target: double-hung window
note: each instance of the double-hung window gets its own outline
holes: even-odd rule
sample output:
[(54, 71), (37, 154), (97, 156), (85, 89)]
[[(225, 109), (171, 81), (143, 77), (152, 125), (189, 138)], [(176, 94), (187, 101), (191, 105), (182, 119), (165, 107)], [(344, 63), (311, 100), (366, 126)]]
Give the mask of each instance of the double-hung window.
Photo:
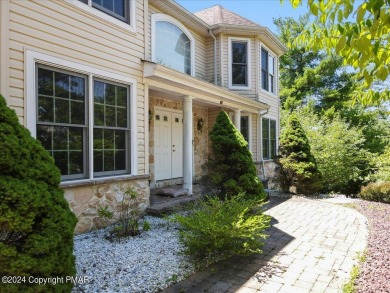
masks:
[(228, 52), (229, 56), (229, 87), (232, 89), (249, 89), (251, 76), (250, 71), (250, 47), (250, 39), (234, 38), (229, 38), (229, 48)]
[(262, 48), (261, 51), (261, 85), (262, 89), (272, 93), (275, 93), (275, 57), (270, 54), (269, 53), (266, 49)]
[[(130, 174), (130, 85), (124, 84), (102, 79), (91, 75), (85, 75), (74, 72), (46, 66), (38, 65), (36, 71), (36, 124), (37, 138), (48, 152), (53, 156), (55, 163), (60, 170), (63, 180), (80, 179), (103, 176), (126, 174)], [(89, 119), (91, 114), (94, 119)]]
[(129, 0), (78, 0), (99, 10), (116, 18), (120, 20), (128, 23), (129, 21)]
[(277, 147), (276, 122), (277, 121), (266, 118), (262, 118), (262, 158), (266, 160), (269, 159), (273, 159), (276, 157)]

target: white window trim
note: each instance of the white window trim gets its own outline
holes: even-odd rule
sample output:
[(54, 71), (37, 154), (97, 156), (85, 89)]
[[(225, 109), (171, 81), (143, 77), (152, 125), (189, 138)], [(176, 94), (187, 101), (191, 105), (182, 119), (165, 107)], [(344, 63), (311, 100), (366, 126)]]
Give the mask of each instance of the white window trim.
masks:
[(88, 0), (88, 3), (84, 3), (78, 0), (64, 0), (65, 2), (75, 6), (80, 9), (90, 14), (103, 20), (111, 23), (120, 28), (131, 32), (132, 33), (136, 33), (136, 0), (129, 0), (129, 23), (127, 23), (118, 19), (113, 16), (103, 12), (96, 8), (92, 7), (92, 0)]
[[(264, 94), (270, 97), (277, 97), (277, 87), (279, 80), (279, 78), (277, 74), (278, 60), (277, 55), (270, 50), (264, 43), (260, 42), (260, 48), (259, 61), (260, 67), (259, 66), (260, 76), (259, 84), (260, 84), (259, 90), (260, 88), (260, 93)], [(262, 60), (261, 56), (262, 48), (264, 48), (268, 53), (268, 58), (270, 56), (274, 58), (274, 92), (268, 91), (263, 89), (262, 86)], [(269, 82), (269, 76), (267, 76), (268, 80), (268, 84)]]
[[(93, 91), (93, 78), (99, 78), (125, 84), (130, 86), (130, 154), (131, 166), (130, 175), (137, 175), (138, 162), (137, 137), (137, 101), (136, 94), (137, 84), (136, 80), (131, 78), (71, 61), (37, 52), (26, 50), (25, 55), (25, 104), (24, 111), (27, 129), (29, 129), (33, 137), (36, 138), (36, 124), (37, 120), (36, 113), (36, 65), (40, 64), (75, 72), (83, 74), (88, 77), (88, 91), (90, 95)], [(93, 170), (93, 158), (91, 155), (93, 152), (93, 131), (89, 130), (89, 170), (88, 179), (76, 180), (74, 181), (88, 181), (94, 179)], [(93, 128), (93, 107), (88, 107), (89, 117), (88, 127)]]
[(156, 57), (157, 48), (155, 39), (156, 33), (156, 22), (161, 21), (169, 22), (170, 23), (176, 26), (183, 31), (190, 40), (191, 60), (191, 76), (195, 76), (195, 40), (190, 31), (180, 22), (174, 18), (168, 15), (159, 13), (155, 13), (157, 14), (152, 14), (151, 19), (151, 54), (152, 60), (153, 62), (157, 62)]
[[(279, 143), (279, 133), (278, 131), (279, 127), (279, 123), (278, 119), (274, 117), (264, 116), (259, 116), (259, 119), (261, 127), (260, 126), (259, 132), (260, 142), (259, 147), (260, 145), (260, 150), (261, 160), (264, 161), (273, 161), (275, 160), (270, 158), (264, 159), (263, 152), (263, 131), (262, 133), (263, 127), (263, 118), (275, 121), (276, 139), (276, 145), (275, 143), (276, 151), (276, 155), (278, 155)], [(269, 135), (270, 133), (270, 125), (269, 127)], [(270, 150), (270, 144), (269, 147), (269, 152)]]
[[(247, 38), (228, 37), (228, 87), (229, 89), (240, 90), (247, 90), (251, 89), (251, 70), (252, 72), (251, 63), (251, 39)], [(232, 42), (235, 42), (233, 41), (247, 42), (247, 67), (248, 65), (247, 71), (248, 85), (246, 86), (236, 86), (232, 85)]]

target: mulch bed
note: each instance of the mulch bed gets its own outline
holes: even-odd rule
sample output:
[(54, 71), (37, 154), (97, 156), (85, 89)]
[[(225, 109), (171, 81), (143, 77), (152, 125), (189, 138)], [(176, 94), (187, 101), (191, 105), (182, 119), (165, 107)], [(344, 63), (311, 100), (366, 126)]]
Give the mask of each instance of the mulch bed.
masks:
[(354, 204), (355, 208), (367, 218), (369, 223), (369, 235), (367, 244), (366, 261), (360, 266), (360, 274), (356, 281), (357, 292), (368, 293), (390, 292), (390, 204), (380, 203), (365, 201), (359, 201)]

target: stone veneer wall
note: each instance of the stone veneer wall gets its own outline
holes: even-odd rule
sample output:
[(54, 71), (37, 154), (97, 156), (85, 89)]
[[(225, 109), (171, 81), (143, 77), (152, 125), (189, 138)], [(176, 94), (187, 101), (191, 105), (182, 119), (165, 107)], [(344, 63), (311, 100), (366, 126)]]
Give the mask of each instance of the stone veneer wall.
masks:
[[(279, 190), (280, 190), (280, 185), (277, 178), (277, 171), (279, 167), (278, 166), (274, 161), (264, 161), (264, 168), (265, 178), (268, 179), (268, 189)], [(263, 169), (262, 162), (258, 161), (259, 162), (255, 162), (255, 164), (258, 176), (262, 179), (264, 177), (263, 174)]]
[(80, 184), (64, 183), (61, 185), (65, 192), (65, 197), (69, 203), (70, 208), (77, 217), (79, 219), (75, 229), (75, 234), (83, 233), (95, 229), (99, 229), (104, 227), (104, 223), (98, 216), (98, 211), (99, 207), (103, 208), (107, 206), (109, 210), (114, 213), (114, 217), (111, 223), (116, 222), (119, 218), (119, 214), (124, 192), (130, 187), (133, 187), (138, 194), (138, 198), (139, 208), (143, 211), (150, 205), (149, 200), (149, 175), (142, 175), (129, 178), (120, 178), (104, 179), (93, 182), (93, 186), (91, 183), (86, 183), (81, 186)]
[[(193, 105), (193, 117), (194, 139), (194, 161), (195, 169), (194, 179), (196, 180), (200, 179), (204, 174), (205, 176), (205, 171), (202, 167), (207, 160), (208, 152), (208, 112), (207, 108), (197, 106)], [(182, 102), (180, 101), (164, 99), (156, 97), (150, 96), (149, 99), (149, 108), (151, 112), (151, 116), (152, 118), (149, 122), (149, 168), (151, 176), (151, 181), (154, 182), (154, 115), (155, 107), (165, 108), (169, 109), (178, 110), (182, 111)], [(198, 119), (203, 119), (204, 125), (202, 130), (197, 130)], [(165, 185), (170, 183), (166, 180)]]

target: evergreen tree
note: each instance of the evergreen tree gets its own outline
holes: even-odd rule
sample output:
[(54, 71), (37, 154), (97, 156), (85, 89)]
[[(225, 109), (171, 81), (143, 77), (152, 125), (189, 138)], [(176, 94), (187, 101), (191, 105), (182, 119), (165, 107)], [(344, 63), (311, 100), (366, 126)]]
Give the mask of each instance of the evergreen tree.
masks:
[(289, 118), (286, 126), (281, 135), (279, 148), (280, 156), (278, 162), (281, 166), (282, 184), (287, 189), (294, 193), (311, 194), (318, 192), (322, 189), (321, 174), (318, 169), (316, 161), (314, 157), (311, 153), (308, 139), (296, 115), (292, 114)]
[(217, 117), (217, 119), (210, 133), (211, 147), (211, 153), (208, 164), (209, 168), (208, 178), (211, 185), (217, 189), (220, 196), (224, 198), (225, 196), (232, 197), (244, 192), (248, 198), (257, 199), (264, 199), (266, 196), (261, 181), (257, 178), (256, 169), (247, 143), (238, 129), (234, 126), (225, 112), (221, 111)]
[[(54, 160), (38, 141), (31, 137), (29, 131), (20, 124), (14, 111), (7, 107), (4, 98), (0, 95), (0, 276), (18, 276), (25, 277), (25, 281), (18, 284), (1, 284), (0, 292), (70, 292), (72, 288), (72, 283), (65, 283), (65, 276), (74, 276), (76, 272), (73, 251), (73, 233), (77, 220), (71, 211), (59, 185), (61, 179), (59, 170), (54, 164)], [(64, 277), (64, 283), (40, 285), (28, 283), (29, 276), (45, 278), (50, 277)]]

